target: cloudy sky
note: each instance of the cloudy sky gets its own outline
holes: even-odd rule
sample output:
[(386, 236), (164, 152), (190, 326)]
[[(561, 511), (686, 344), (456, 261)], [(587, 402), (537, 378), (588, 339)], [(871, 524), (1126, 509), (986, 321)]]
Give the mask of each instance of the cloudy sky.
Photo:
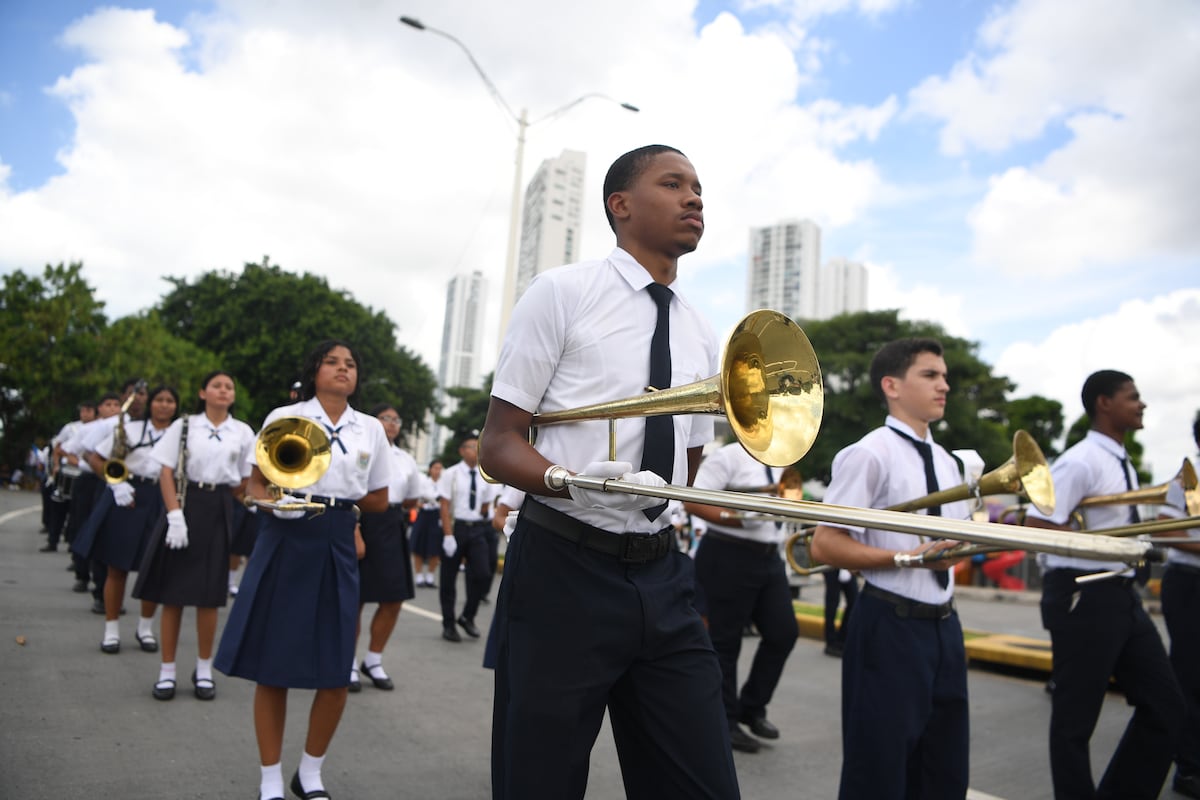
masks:
[[(643, 144), (663, 141), (687, 152), (704, 183), (707, 230), (700, 249), (681, 263), (685, 290), (723, 331), (743, 315), (748, 227), (808, 216), (823, 227), (823, 259), (846, 255), (869, 265), (871, 308), (895, 308), (980, 343), (982, 356), (1018, 385), (1017, 397), (1037, 393), (1059, 399), (1074, 419), (1081, 380), (1095, 368), (1132, 372), (1149, 404), (1142, 440), (1157, 479), (1166, 479), (1192, 450), (1189, 425), (1200, 403), (1200, 218), (1195, 197), (1200, 178), (1200, 5), (1192, 0), (1109, 0), (1104, 2), (933, 0), (614, 0), (603, 3), (460, 0), (178, 0), (101, 6), (84, 0), (5, 0), (0, 6), (0, 274), (79, 259), (113, 319), (152, 306), (169, 287), (160, 276), (190, 276), (262, 260), (319, 275), (397, 321), (399, 339), (436, 368), (446, 282), (456, 273), (481, 269), (493, 286), (485, 351), (495, 351), (517, 127), (452, 41), (398, 24), (403, 13), (465, 42), (513, 112), (529, 111), (524, 180), (543, 159), (568, 148), (587, 152), (589, 213), (581, 245), (585, 257), (601, 257), (612, 247), (599, 196), (604, 169), (619, 153)], [(555, 110), (595, 93), (563, 114)]]

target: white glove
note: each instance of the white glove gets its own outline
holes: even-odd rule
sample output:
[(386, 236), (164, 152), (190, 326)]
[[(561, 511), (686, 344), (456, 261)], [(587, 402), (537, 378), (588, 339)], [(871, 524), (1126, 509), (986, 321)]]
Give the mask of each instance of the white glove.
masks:
[[(595, 508), (604, 508), (626, 512), (642, 510), (661, 505), (665, 502), (661, 498), (629, 494), (621, 492), (606, 492), (581, 488), (570, 484), (568, 488), (573, 501), (583, 506)], [(631, 472), (633, 466), (628, 462), (592, 462), (580, 474), (587, 477), (602, 478), (619, 478), (624, 481), (650, 487), (661, 487), (667, 484), (659, 475), (651, 471)]]
[[(307, 513), (303, 510), (286, 510), (274, 509), (272, 512), (275, 517), (286, 520), (292, 520), (301, 518)], [(306, 502), (303, 498), (294, 496), (289, 494), (285, 494), (276, 501), (280, 504), (302, 503)]]
[(503, 532), (507, 540), (513, 535), (520, 514), (519, 510), (509, 511), (506, 517), (505, 523), (503, 527)]
[(131, 485), (124, 481), (119, 483), (110, 484), (110, 489), (113, 495), (115, 501), (118, 506), (128, 507), (134, 505), (135, 492)]
[(444, 536), (443, 539), (442, 547), (444, 555), (448, 558), (452, 558), (457, 553), (457, 543), (456, 538), (452, 535), (448, 536)]
[(182, 509), (176, 509), (166, 513), (167, 527), (165, 541), (167, 548), (174, 550), (188, 547), (188, 531)]
[(850, 582), (852, 578), (852, 575), (850, 571), (843, 568), (838, 570), (838, 582), (845, 584)]

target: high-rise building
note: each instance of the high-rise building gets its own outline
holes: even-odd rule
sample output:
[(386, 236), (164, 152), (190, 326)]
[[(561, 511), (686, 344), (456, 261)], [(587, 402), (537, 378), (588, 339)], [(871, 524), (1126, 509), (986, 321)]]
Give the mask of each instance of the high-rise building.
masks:
[(865, 265), (839, 256), (831, 259), (822, 267), (819, 282), (819, 295), (818, 312), (814, 319), (827, 319), (842, 313), (851, 313), (867, 310), (867, 271)]
[(565, 149), (558, 157), (544, 160), (527, 186), (521, 219), (521, 235), (515, 275), (505, 277), (505, 295), (502, 299), (500, 337), (502, 341), (513, 306), (536, 275), (548, 269), (579, 260), (582, 226), (582, 210), (586, 160), (585, 153)]
[(747, 311), (763, 308), (774, 309), (793, 319), (815, 319), (818, 308), (818, 279), (820, 259), (820, 228), (811, 220), (784, 220), (772, 226), (751, 228), (747, 282)]
[[(480, 368), (482, 332), (487, 282), (480, 270), (469, 273), (462, 273), (452, 278), (447, 286), (441, 353), (439, 362), (437, 399), (444, 415), (454, 410), (455, 401), (444, 393), (446, 389), (458, 387), (482, 388), (482, 376)], [(445, 432), (437, 426), (431, 429), (431, 453), (439, 452), (444, 442)]]

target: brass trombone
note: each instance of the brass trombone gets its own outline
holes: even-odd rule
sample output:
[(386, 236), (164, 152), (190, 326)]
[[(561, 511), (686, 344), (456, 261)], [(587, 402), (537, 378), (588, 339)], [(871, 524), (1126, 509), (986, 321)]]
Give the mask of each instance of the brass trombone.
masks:
[(308, 418), (297, 416), (285, 416), (275, 420), (263, 428), (256, 440), (255, 451), (258, 468), (268, 482), (273, 500), (263, 500), (247, 496), (244, 501), (246, 505), (272, 510), (325, 512), (326, 506), (320, 503), (306, 502), (281, 503), (280, 499), (286, 490), (301, 489), (316, 483), (329, 468), (332, 456), (330, 439), (321, 426)]
[[(1055, 507), (1055, 493), (1047, 461), (1033, 437), (1022, 429), (1014, 433), (1012, 446), (1013, 454), (1004, 464), (983, 475), (975, 482), (968, 482), (909, 501), (888, 507), (887, 511), (908, 512), (972, 498), (981, 501), (984, 496), (1009, 493), (1022, 495), (1044, 513), (1052, 514)], [(808, 529), (793, 533), (785, 543), (784, 553), (791, 566), (799, 575), (810, 575), (830, 568), (826, 565), (813, 565), (809, 548), (812, 530)], [(966, 549), (954, 548), (941, 558), (957, 558), (966, 555)], [(795, 550), (798, 546), (806, 553), (809, 566), (802, 566)]]

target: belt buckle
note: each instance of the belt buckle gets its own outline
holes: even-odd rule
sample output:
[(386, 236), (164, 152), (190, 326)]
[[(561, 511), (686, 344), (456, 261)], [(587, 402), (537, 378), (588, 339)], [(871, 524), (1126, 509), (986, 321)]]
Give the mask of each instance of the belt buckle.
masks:
[(640, 534), (625, 534), (619, 561), (623, 563), (643, 563), (658, 558), (659, 542), (660, 537), (656, 534), (652, 535)]

